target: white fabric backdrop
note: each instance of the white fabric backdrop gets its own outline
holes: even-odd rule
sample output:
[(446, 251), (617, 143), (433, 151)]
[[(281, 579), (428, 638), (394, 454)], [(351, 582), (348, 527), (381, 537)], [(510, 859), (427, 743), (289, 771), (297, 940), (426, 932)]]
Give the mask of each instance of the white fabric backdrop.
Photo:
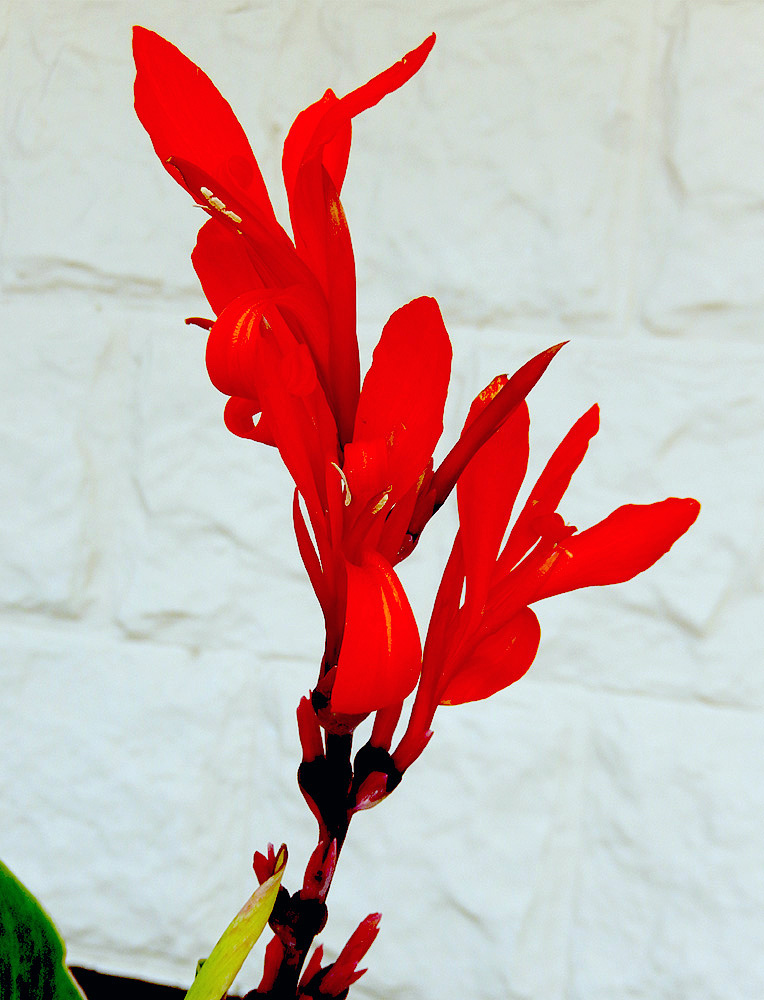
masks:
[[(345, 93), (437, 30), (438, 45), (418, 77), (357, 121), (345, 198), (357, 259), (364, 359), (389, 313), (418, 293), (437, 296), (455, 345), (455, 371), (445, 440), (454, 438), (471, 396), (494, 376), (563, 338), (572, 339), (531, 397), (536, 471), (577, 416), (599, 400), (603, 426), (562, 507), (569, 521), (585, 527), (620, 504), (693, 494), (704, 504), (697, 526), (654, 571), (623, 587), (562, 597), (541, 607), (542, 649), (528, 677), (488, 702), (438, 713), (434, 742), (391, 801), (356, 820), (336, 879), (324, 941), (332, 956), (367, 912), (383, 911), (382, 927), (356, 998), (515, 1000), (760, 1000), (764, 995), (764, 802), (762, 609), (764, 225), (764, 4), (713, 0), (560, 0), (210, 3), (19, 1), (4, 8), (0, 39), (2, 67), (2, 295), (0, 591), (1, 599), (0, 853), (58, 920), (74, 963), (182, 984), (252, 888), (251, 852), (270, 841), (290, 843), (289, 886), (297, 885), (315, 830), (296, 786), (295, 702), (314, 680), (322, 627), (291, 537), (288, 481), (273, 453), (229, 436), (203, 366), (204, 334), (183, 325), (183, 316), (207, 313), (188, 259), (201, 216), (161, 169), (132, 110), (131, 22), (158, 29), (207, 70), (238, 113), (283, 215), (279, 146), (294, 115), (329, 86)], [(403, 572), (423, 628), (454, 524), (446, 510)], [(259, 979), (262, 945), (237, 985), (250, 988)]]

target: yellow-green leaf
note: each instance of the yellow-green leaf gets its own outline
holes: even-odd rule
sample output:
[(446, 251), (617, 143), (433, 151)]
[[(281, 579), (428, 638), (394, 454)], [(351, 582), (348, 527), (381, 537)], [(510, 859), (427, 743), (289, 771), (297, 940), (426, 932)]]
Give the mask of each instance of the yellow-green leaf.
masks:
[(243, 963), (265, 927), (275, 904), (287, 858), (286, 846), (282, 845), (276, 859), (274, 874), (259, 887), (226, 929), (207, 960), (203, 964), (186, 995), (185, 1000), (220, 1000), (226, 994)]

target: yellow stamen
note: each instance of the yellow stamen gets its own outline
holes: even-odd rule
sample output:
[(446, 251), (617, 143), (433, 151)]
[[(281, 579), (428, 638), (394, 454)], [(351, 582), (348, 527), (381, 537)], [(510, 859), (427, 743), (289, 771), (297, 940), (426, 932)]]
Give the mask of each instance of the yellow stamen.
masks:
[(344, 504), (346, 508), (351, 504), (352, 498), (347, 478), (343, 470), (333, 460), (330, 464), (336, 469), (339, 474), (344, 485), (345, 494), (344, 499)]

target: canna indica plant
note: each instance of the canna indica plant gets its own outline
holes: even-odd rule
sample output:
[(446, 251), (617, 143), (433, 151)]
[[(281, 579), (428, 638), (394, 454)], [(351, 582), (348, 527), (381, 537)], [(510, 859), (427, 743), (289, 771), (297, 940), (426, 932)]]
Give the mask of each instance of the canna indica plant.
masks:
[[(214, 318), (186, 320), (208, 329), (206, 365), (213, 385), (228, 398), (223, 417), (229, 432), (278, 451), (295, 484), (291, 504), (297, 546), (325, 621), (325, 635), (311, 689), (296, 708), (302, 754), (298, 784), (317, 822), (317, 841), (301, 883), (291, 894), (282, 884), (272, 910), (262, 981), (248, 996), (296, 1000), (342, 998), (361, 973), (357, 967), (378, 932), (379, 914), (367, 916), (333, 963), (324, 963), (322, 946), (312, 947), (327, 921), (327, 896), (354, 813), (378, 804), (393, 792), (430, 741), (437, 707), (482, 700), (520, 679), (536, 657), (541, 632), (532, 604), (571, 590), (626, 581), (652, 566), (693, 523), (700, 509), (696, 500), (671, 498), (648, 505), (624, 505), (594, 526), (579, 532), (559, 511), (566, 489), (599, 426), (597, 406), (583, 414), (557, 448), (509, 529), (513, 508), (527, 470), (529, 447), (528, 395), (562, 346), (558, 343), (531, 359), (512, 376), (500, 375), (475, 396), (461, 434), (436, 468), (432, 457), (441, 435), (453, 354), (438, 304), (425, 296), (398, 308), (383, 328), (369, 369), (361, 380), (356, 323), (356, 283), (352, 243), (340, 198), (351, 146), (352, 120), (418, 73), (434, 44), (434, 35), (373, 79), (341, 98), (331, 90), (298, 114), (284, 141), (282, 164), (292, 235), (277, 220), (255, 156), (234, 113), (204, 72), (158, 34), (138, 26), (134, 29), (135, 109), (165, 169), (207, 216), (190, 257)], [(395, 567), (415, 550), (428, 523), (455, 489), (459, 523), (424, 642)], [(254, 871), (263, 885), (273, 878), (283, 857), (272, 849), (254, 856)], [(371, 716), (371, 737), (355, 748), (355, 730)], [(402, 722), (406, 700), (412, 695), (408, 722)]]
[[(331, 90), (298, 114), (285, 140), (282, 163), (292, 235), (277, 220), (255, 156), (233, 111), (202, 70), (157, 33), (134, 28), (135, 109), (164, 168), (207, 216), (190, 257), (214, 317), (186, 320), (208, 330), (206, 361), (211, 382), (225, 396), (224, 425), (236, 436), (277, 450), (295, 484), (290, 503), (298, 548), (326, 628), (309, 691), (296, 708), (300, 747), (298, 785), (317, 822), (317, 841), (300, 884), (290, 892), (282, 883), (287, 849), (255, 852), (253, 867), (260, 887), (226, 931), (189, 990), (189, 1000), (216, 1000), (224, 994), (267, 921), (271, 931), (260, 985), (247, 996), (280, 1000), (340, 1000), (346, 996), (378, 931), (380, 914), (368, 915), (332, 963), (314, 943), (328, 920), (327, 898), (352, 817), (389, 797), (432, 738), (436, 709), (485, 699), (520, 679), (535, 659), (541, 635), (533, 604), (575, 589), (625, 582), (652, 566), (694, 522), (700, 509), (696, 500), (671, 498), (647, 505), (624, 505), (595, 525), (579, 532), (559, 511), (565, 492), (600, 424), (595, 405), (567, 432), (513, 520), (529, 457), (529, 394), (563, 345), (554, 345), (527, 362), (513, 376), (499, 375), (476, 395), (457, 440), (436, 468), (432, 456), (441, 436), (453, 354), (438, 304), (430, 297), (415, 298), (394, 312), (381, 332), (369, 369), (361, 380), (356, 324), (356, 283), (352, 244), (340, 196), (350, 153), (352, 120), (417, 74), (434, 45), (434, 35), (367, 83), (341, 98)], [(459, 524), (436, 596), (424, 642), (395, 567), (414, 552), (428, 523), (455, 490)], [(356, 728), (371, 716), (371, 734), (364, 746), (354, 746)]]

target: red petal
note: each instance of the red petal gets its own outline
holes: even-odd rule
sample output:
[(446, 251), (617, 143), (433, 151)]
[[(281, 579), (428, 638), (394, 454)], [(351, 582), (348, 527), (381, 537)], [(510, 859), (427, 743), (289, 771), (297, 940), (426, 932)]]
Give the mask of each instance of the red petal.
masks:
[(341, 99), (337, 98), (332, 90), (327, 90), (323, 97), (298, 115), (285, 141), (282, 165), (285, 183), (288, 193), (293, 187), (301, 164), (319, 154), (339, 194), (342, 187), (350, 148), (350, 123), (352, 118), (378, 103), (383, 97), (402, 86), (421, 68), (436, 40), (433, 33), (423, 43), (392, 66)]
[(336, 424), (317, 376), (311, 355), (306, 346), (298, 342), (278, 311), (272, 308), (268, 313), (269, 326), (257, 337), (255, 363), (256, 383), (263, 410), (282, 458), (304, 499), (317, 535), (324, 530), (324, 517), (327, 509), (326, 486), (326, 471), (329, 464), (338, 460), (338, 449)]
[(191, 161), (219, 180), (230, 190), (252, 203), (275, 223), (275, 218), (260, 171), (246, 136), (231, 108), (207, 76), (173, 45), (154, 32), (136, 25), (133, 30), (133, 49), (137, 72), (135, 83), (135, 106), (137, 114), (149, 135), (159, 158), (177, 180), (177, 173), (167, 167), (167, 158), (176, 157)]
[[(282, 160), (282, 170), (286, 189), (289, 193), (293, 188), (300, 168), (306, 157), (306, 153), (318, 127), (330, 109), (341, 103), (339, 99), (330, 88), (325, 93), (322, 98), (298, 114), (285, 139)], [(340, 193), (345, 174), (351, 145), (351, 120), (347, 118), (339, 124), (334, 135), (326, 140), (320, 152), (322, 161), (337, 191)], [(317, 155), (315, 148), (311, 155)]]
[(302, 987), (309, 983), (312, 978), (321, 970), (321, 964), (323, 960), (323, 945), (318, 945), (312, 954), (302, 973), (299, 985)]
[(356, 328), (356, 287), (354, 259), (349, 231), (337, 190), (328, 172), (318, 159), (313, 159), (300, 168), (294, 187), (290, 193), (290, 208), (297, 249), (301, 257), (317, 278), (324, 292), (328, 306), (330, 329), (328, 374), (330, 381), (330, 390), (339, 422), (343, 442), (350, 439), (360, 384), (360, 368)]
[(174, 155), (169, 162), (169, 166), (200, 207), (233, 235), (242, 237), (247, 245), (247, 250), (262, 286), (269, 288), (299, 285), (305, 286), (305, 295), (317, 296), (324, 306), (323, 295), (313, 274), (297, 253), (291, 240), (275, 219), (261, 211), (257, 205), (250, 202), (234, 188), (229, 187), (193, 161)]
[(332, 139), (348, 120), (377, 104), (381, 99), (407, 82), (422, 66), (435, 42), (435, 35), (431, 34), (416, 48), (405, 55), (402, 59), (335, 103), (331, 102), (303, 155), (304, 160), (308, 158)]
[[(254, 358), (262, 319), (266, 311), (268, 320), (290, 330), (290, 339), (300, 344), (303, 374), (310, 369), (312, 379), (316, 378), (315, 367), (318, 363), (314, 348), (324, 346), (313, 342), (301, 343), (301, 337), (307, 327), (311, 327), (312, 316), (301, 295), (302, 288), (256, 289), (238, 297), (225, 308), (211, 328), (208, 340), (206, 359), (210, 379), (219, 390), (227, 394), (256, 398), (256, 366)], [(314, 335), (319, 331), (314, 323), (311, 330)], [(312, 357), (309, 361), (304, 358), (306, 352)]]
[(505, 688), (523, 676), (535, 659), (540, 639), (540, 627), (535, 614), (528, 608), (524, 608), (500, 629), (484, 638), (461, 669), (453, 676), (442, 694), (440, 705), (455, 705), (484, 699)]
[(285, 141), (282, 165), (296, 247), (301, 257), (318, 278), (329, 303), (331, 333), (328, 388), (338, 417), (341, 441), (349, 441), (359, 392), (360, 372), (356, 334), (355, 267), (349, 231), (339, 197), (346, 170), (350, 147), (352, 118), (407, 81), (421, 66), (434, 43), (434, 35), (393, 66), (340, 100), (329, 89), (319, 101), (298, 115)]
[(258, 400), (238, 397), (231, 397), (224, 408), (224, 421), (227, 429), (237, 436), (260, 442), (269, 445), (275, 445), (275, 441), (266, 419), (262, 415), (262, 408)]
[(417, 625), (403, 588), (389, 563), (377, 554), (369, 553), (360, 567), (347, 562), (347, 600), (344, 633), (331, 700), (332, 711), (339, 714), (364, 714), (402, 701), (413, 690), (419, 676), (421, 661), (421, 649)]
[(344, 451), (344, 469), (351, 485), (351, 497), (357, 501), (383, 493), (391, 481), (388, 448), (385, 440), (380, 437), (372, 440), (352, 441), (346, 445)]
[(240, 295), (262, 287), (262, 282), (247, 253), (245, 242), (241, 236), (231, 232), (214, 219), (210, 219), (200, 230), (191, 259), (205, 295), (214, 312), (219, 315), (231, 301)]
[(541, 536), (540, 528), (544, 523), (543, 519), (554, 513), (571, 480), (573, 474), (582, 462), (591, 439), (599, 429), (599, 408), (595, 403), (573, 426), (553, 454), (532, 490), (524, 507), (511, 531), (506, 545), (499, 560), (497, 575), (506, 574), (536, 542)]
[[(353, 442), (360, 443), (383, 439), (387, 444), (390, 482), (381, 484), (382, 489), (389, 487), (391, 503), (407, 492), (427, 466), (443, 428), (443, 412), (450, 374), (451, 345), (437, 304), (433, 298), (423, 297), (414, 300), (395, 312), (385, 326), (363, 385), (356, 415)], [(346, 465), (345, 470), (352, 487), (353, 469)]]
[(256, 367), (255, 354), (260, 332), (264, 305), (274, 297), (260, 290), (239, 297), (226, 307), (211, 329), (207, 342), (206, 361), (209, 377), (215, 387), (229, 396), (237, 396), (255, 400), (258, 398), (255, 376)]
[(411, 535), (418, 536), (434, 512), (444, 503), (470, 459), (525, 398), (541, 377), (557, 353), (568, 342), (563, 342), (544, 351), (525, 364), (507, 380), (502, 391), (497, 394), (461, 436), (436, 471), (431, 484), (432, 502), (430, 495), (422, 495), (413, 515), (410, 529)]
[(407, 531), (420, 493), (427, 490), (432, 476), (432, 460), (416, 482), (397, 502), (386, 516), (379, 543), (378, 550), (394, 565), (406, 558), (413, 549)]
[(613, 584), (627, 581), (650, 567), (669, 550), (676, 540), (683, 535), (697, 518), (701, 505), (694, 499), (670, 498), (654, 504), (622, 506), (602, 521), (587, 530), (572, 536), (563, 543), (557, 560), (546, 575), (534, 600), (585, 587)]
[[(529, 449), (529, 417), (527, 404), (523, 401), (472, 458), (458, 480), (457, 489), (460, 528), (463, 542), (467, 587), (466, 600), (479, 614), (485, 602), (497, 555), (507, 527), (513, 506), (527, 469)], [(481, 392), (473, 403), (464, 428), (469, 427), (507, 383), (507, 376), (500, 376)]]
[(323, 996), (336, 997), (346, 994), (348, 986), (359, 979), (366, 970), (357, 970), (357, 966), (370, 948), (378, 933), (381, 914), (375, 913), (366, 917), (358, 926), (321, 982), (320, 987)]

